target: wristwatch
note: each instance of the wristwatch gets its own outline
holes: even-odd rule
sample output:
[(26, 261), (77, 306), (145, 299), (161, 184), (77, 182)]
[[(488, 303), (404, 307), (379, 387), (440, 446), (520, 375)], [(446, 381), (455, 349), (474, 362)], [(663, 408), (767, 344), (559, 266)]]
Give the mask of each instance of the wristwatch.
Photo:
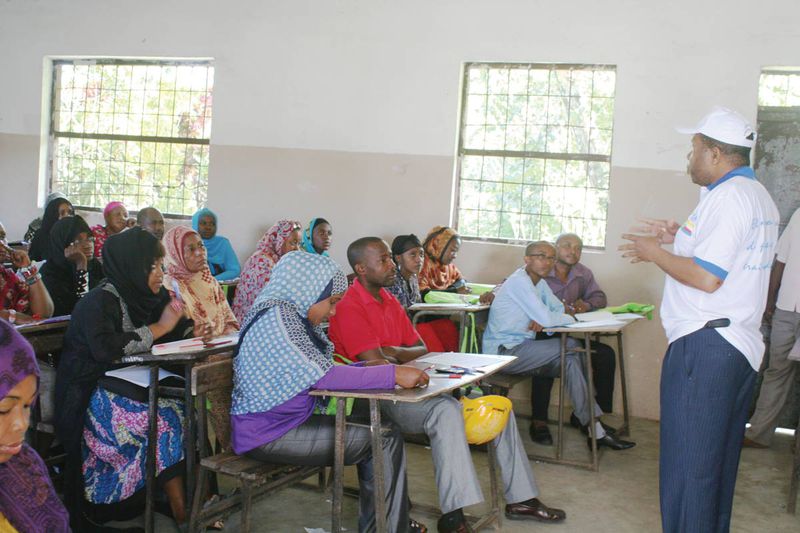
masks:
[(16, 310), (12, 309), (8, 309), (8, 322), (12, 324), (15, 324), (16, 320)]

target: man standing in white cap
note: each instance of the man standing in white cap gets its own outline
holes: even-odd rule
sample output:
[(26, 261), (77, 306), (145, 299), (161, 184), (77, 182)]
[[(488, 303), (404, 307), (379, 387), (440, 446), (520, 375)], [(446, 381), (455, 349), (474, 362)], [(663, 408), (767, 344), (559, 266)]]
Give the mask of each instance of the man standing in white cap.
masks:
[[(755, 131), (740, 114), (718, 106), (693, 129), (679, 131), (693, 135), (687, 170), (693, 182), (701, 187), (700, 201), (683, 226), (669, 221), (646, 220), (649, 236), (627, 234), (622, 237), (632, 242), (619, 247), (632, 262), (653, 262), (667, 274), (661, 309), (662, 320), (669, 343), (661, 374), (660, 491), (663, 530), (667, 532), (728, 532), (735, 483), (748, 409), (764, 348), (759, 328), (766, 301), (769, 276), (777, 238), (779, 215), (777, 207), (750, 167), (750, 151), (755, 143)], [(662, 248), (661, 244), (673, 244), (673, 253)]]

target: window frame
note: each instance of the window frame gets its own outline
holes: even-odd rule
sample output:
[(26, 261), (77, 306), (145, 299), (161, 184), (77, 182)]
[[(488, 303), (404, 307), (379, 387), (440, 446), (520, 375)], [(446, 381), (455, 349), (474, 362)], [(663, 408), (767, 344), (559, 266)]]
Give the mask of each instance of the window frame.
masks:
[[(48, 113), (44, 126), (47, 135), (44, 182), (45, 188), (45, 196), (53, 191), (56, 177), (56, 158), (57, 142), (58, 138), (104, 140), (130, 142), (142, 142), (210, 146), (210, 130), (207, 138), (149, 136), (122, 134), (80, 133), (56, 131), (56, 119), (59, 102), (57, 68), (62, 65), (79, 66), (84, 65), (143, 66), (156, 66), (160, 67), (171, 66), (198, 66), (214, 68), (216, 74), (215, 62), (213, 58), (171, 58), (113, 57), (109, 56), (99, 57), (90, 56), (71, 57), (59, 56), (57, 57), (48, 57), (46, 66), (49, 85), (49, 94), (44, 107)], [(184, 220), (191, 219), (191, 214), (163, 212), (164, 219)], [(102, 212), (104, 208), (100, 206), (91, 206), (74, 203), (75, 209), (86, 212)], [(208, 182), (204, 196), (208, 197)], [(139, 210), (130, 209), (133, 214)]]
[[(614, 72), (615, 78), (613, 101), (616, 111), (616, 78), (617, 66), (608, 64), (570, 63), (508, 62), (466, 61), (462, 65), (460, 99), (458, 113), (458, 133), (454, 171), (454, 180), (451, 205), (451, 226), (458, 232), (463, 156), (536, 158), (572, 161), (601, 162), (609, 164), (608, 189), (608, 204), (610, 205), (610, 197), (614, 123), (611, 129), (611, 143), (608, 155), (596, 154), (582, 154), (526, 151), (471, 149), (465, 148), (464, 143), (467, 124), (465, 118), (469, 93), (470, 67), (477, 67), (520, 69), (576, 70), (609, 71)], [(523, 246), (530, 242), (526, 240), (496, 237), (469, 236), (459, 233), (460, 237), (467, 241)], [(606, 246), (590, 246), (584, 245), (583, 250), (604, 251)], [(604, 241), (607, 243), (608, 215), (605, 220)]]

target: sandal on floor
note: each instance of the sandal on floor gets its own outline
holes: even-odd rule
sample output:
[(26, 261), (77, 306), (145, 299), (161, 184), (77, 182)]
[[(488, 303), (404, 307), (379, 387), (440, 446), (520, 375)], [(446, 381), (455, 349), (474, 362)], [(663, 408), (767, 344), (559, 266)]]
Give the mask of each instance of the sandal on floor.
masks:
[(427, 533), (428, 529), (425, 525), (413, 519), (409, 519), (409, 531), (412, 533)]

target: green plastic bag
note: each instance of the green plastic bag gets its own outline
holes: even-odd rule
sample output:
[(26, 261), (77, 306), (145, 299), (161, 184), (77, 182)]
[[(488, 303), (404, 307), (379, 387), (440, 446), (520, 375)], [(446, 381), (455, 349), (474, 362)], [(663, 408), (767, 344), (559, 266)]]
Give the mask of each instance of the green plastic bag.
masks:
[[(314, 414), (334, 415), (335, 416), (337, 412), (336, 403), (336, 398), (330, 398), (324, 409), (319, 406), (315, 407)], [(333, 353), (333, 361), (334, 365), (347, 365), (352, 362), (339, 354)], [(345, 398), (345, 413), (347, 416), (351, 415), (355, 399), (356, 398)]]
[(435, 304), (477, 304), (479, 299), (479, 295), (473, 294), (461, 294), (452, 292), (440, 291), (432, 291), (427, 292), (424, 299), (426, 303)]
[(467, 287), (471, 289), (473, 295), (479, 296), (485, 293), (490, 292), (495, 288), (495, 285), (488, 284), (470, 283), (466, 283)]
[(614, 314), (625, 313), (632, 313), (644, 315), (646, 316), (648, 320), (652, 320), (654, 310), (655, 306), (651, 304), (644, 304), (631, 302), (618, 306), (608, 307), (603, 309)]

